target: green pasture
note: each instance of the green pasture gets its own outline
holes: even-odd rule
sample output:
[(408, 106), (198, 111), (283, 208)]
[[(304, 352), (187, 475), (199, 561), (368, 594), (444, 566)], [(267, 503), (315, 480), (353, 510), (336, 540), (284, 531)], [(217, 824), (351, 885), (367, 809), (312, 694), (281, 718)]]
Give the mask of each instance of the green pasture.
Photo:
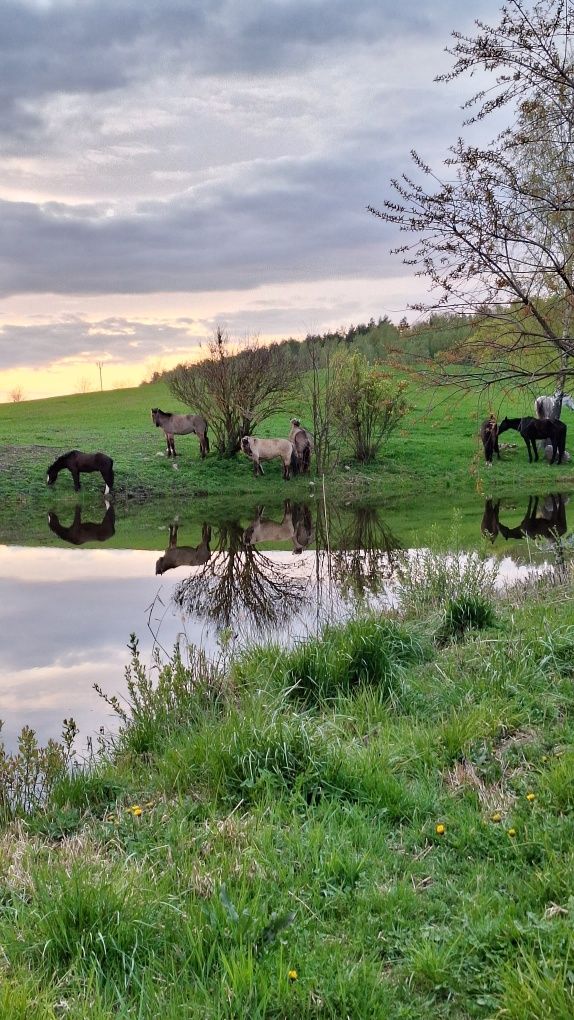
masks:
[[(280, 521), (284, 499), (337, 508), (337, 515), (347, 504), (376, 507), (384, 526), (406, 546), (426, 539), (432, 520), (447, 527), (456, 508), (462, 541), (474, 545), (486, 496), (506, 498), (518, 524), (525, 511), (529, 496), (568, 491), (574, 487), (574, 464), (551, 467), (546, 461), (529, 465), (524, 444), (516, 432), (507, 432), (502, 438), (502, 460), (486, 468), (477, 434), (480, 423), (493, 406), (499, 415), (528, 413), (532, 400), (527, 392), (514, 400), (490, 394), (490, 403), (475, 394), (462, 395), (450, 389), (436, 389), (421, 382), (409, 383), (410, 412), (389, 440), (376, 463), (363, 466), (342, 455), (340, 463), (327, 477), (302, 477), (283, 482), (279, 462), (266, 465), (264, 478), (254, 478), (250, 462), (241, 455), (225, 461), (212, 452), (202, 463), (196, 436), (176, 437), (177, 461), (167, 459), (163, 431), (153, 426), (150, 413), (152, 405), (175, 411), (187, 409), (172, 398), (164, 382), (134, 388), (0, 405), (0, 540), (24, 544), (58, 540), (46, 534), (46, 513), (55, 510), (64, 525), (71, 522), (78, 501), (85, 519), (96, 521), (103, 515), (102, 483), (99, 475), (82, 475), (82, 493), (75, 495), (68, 472), (61, 473), (53, 489), (45, 486), (46, 468), (56, 457), (70, 449), (103, 450), (114, 458), (116, 477), (116, 534), (108, 545), (120, 547), (161, 548), (165, 543), (167, 525), (178, 518), (182, 544), (195, 544), (204, 522), (214, 526), (238, 520), (247, 527), (259, 506), (264, 506), (266, 515)], [(260, 430), (265, 435), (288, 435), (290, 416), (298, 414), (306, 425), (311, 425), (309, 407), (294, 404), (288, 412), (269, 419)]]

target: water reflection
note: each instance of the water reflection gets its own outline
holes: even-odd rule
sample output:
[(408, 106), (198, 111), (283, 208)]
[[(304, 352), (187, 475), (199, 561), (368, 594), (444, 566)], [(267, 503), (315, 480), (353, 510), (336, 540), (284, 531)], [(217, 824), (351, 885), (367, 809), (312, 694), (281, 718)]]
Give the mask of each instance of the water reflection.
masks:
[[(276, 520), (261, 507), (247, 528), (234, 521), (229, 521), (215, 529), (214, 549), (198, 568), (178, 584), (173, 594), (174, 603), (185, 612), (213, 623), (217, 628), (251, 634), (280, 628), (283, 635), (288, 633), (293, 618), (301, 616), (307, 606), (315, 611), (306, 618), (319, 624), (331, 615), (340, 615), (344, 604), (382, 595), (396, 564), (394, 553), (401, 547), (398, 538), (385, 526), (378, 508), (361, 506), (334, 510), (326, 518), (322, 506), (287, 501), (280, 520)], [(265, 543), (291, 545), (291, 552), (265, 552), (256, 547)], [(316, 549), (308, 550), (312, 541)]]
[(227, 521), (217, 526), (213, 552), (207, 561), (177, 585), (172, 596), (175, 604), (187, 613), (214, 623), (218, 629), (256, 628), (265, 629), (287, 623), (292, 615), (301, 609), (307, 598), (307, 580), (298, 575), (289, 564), (258, 550), (252, 542), (244, 541), (245, 530), (239, 521)]
[(105, 542), (115, 534), (115, 510), (112, 504), (106, 502), (106, 511), (101, 522), (97, 523), (82, 520), (82, 508), (78, 503), (75, 507), (73, 522), (68, 526), (63, 525), (55, 512), (50, 511), (48, 515), (48, 522), (50, 530), (63, 540), (77, 546), (90, 542)]
[(481, 526), (482, 533), (493, 543), (500, 534), (505, 541), (512, 540), (532, 539), (533, 541), (544, 540), (549, 543), (552, 556), (552, 570), (554, 578), (559, 583), (566, 579), (567, 574), (565, 545), (562, 540), (567, 531), (566, 505), (569, 498), (561, 494), (550, 494), (543, 498), (530, 495), (525, 513), (518, 524), (511, 526), (505, 524), (500, 520), (501, 500), (486, 499)]
[(199, 566), (208, 562), (211, 557), (210, 543), (211, 539), (211, 527), (206, 524), (202, 524), (202, 540), (196, 547), (177, 545), (179, 523), (174, 523), (169, 526), (169, 542), (164, 554), (156, 562), (155, 573), (161, 575), (167, 571), (182, 566)]
[(269, 518), (264, 517), (264, 507), (258, 508), (256, 516), (249, 526), (243, 531), (243, 541), (248, 545), (255, 545), (261, 543), (290, 541), (293, 545), (293, 554), (300, 554), (307, 548), (313, 537), (314, 531), (310, 509), (307, 504), (297, 503), (292, 505), (290, 500), (284, 500), (283, 517), (280, 522), (276, 522)]
[[(346, 600), (351, 599), (363, 601), (370, 596), (379, 596), (383, 591), (386, 583), (392, 576), (396, 567), (398, 551), (402, 548), (400, 541), (383, 520), (380, 509), (373, 506), (358, 506), (352, 508), (351, 512), (347, 509), (332, 512), (327, 520), (320, 514), (323, 554), (327, 559), (327, 570), (339, 585), (341, 597)], [(330, 532), (336, 540), (336, 547), (330, 550)]]
[(543, 499), (536, 496), (529, 497), (526, 511), (521, 521), (512, 527), (506, 525), (500, 521), (500, 512), (501, 500), (486, 499), (481, 526), (481, 532), (493, 542), (499, 534), (505, 539), (542, 538), (548, 539), (557, 544), (561, 536), (567, 533), (566, 506), (568, 499), (561, 494), (551, 494)]

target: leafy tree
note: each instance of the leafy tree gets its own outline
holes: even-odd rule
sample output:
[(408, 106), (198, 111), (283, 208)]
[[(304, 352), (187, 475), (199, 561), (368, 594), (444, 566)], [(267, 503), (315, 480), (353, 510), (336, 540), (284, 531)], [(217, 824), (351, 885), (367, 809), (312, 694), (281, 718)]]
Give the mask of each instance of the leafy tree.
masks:
[(343, 350), (338, 352), (333, 359), (331, 399), (331, 410), (334, 427), (343, 440), (349, 444), (353, 455), (360, 463), (374, 460), (383, 443), (397, 426), (409, 407), (404, 395), (406, 383), (392, 379), (375, 366), (370, 366), (365, 357), (358, 352), (350, 353)]
[(286, 410), (293, 387), (292, 377), (285, 370), (284, 361), (277, 346), (262, 346), (252, 341), (235, 350), (227, 334), (218, 328), (210, 344), (208, 357), (198, 363), (178, 366), (169, 377), (169, 388), (176, 397), (207, 420), (215, 449), (221, 456), (230, 457), (239, 450), (241, 437), (251, 433), (266, 419), (280, 410)]
[(484, 149), (460, 139), (450, 148), (443, 175), (435, 172), (416, 151), (412, 155), (415, 171), (391, 182), (397, 197), (370, 211), (411, 237), (395, 250), (428, 281), (435, 300), (413, 306), (428, 313), (433, 307), (481, 314), (495, 328), (478, 330), (460, 343), (460, 359), (473, 362), (472, 369), (461, 375), (460, 367), (446, 363), (446, 373), (480, 385), (500, 379), (526, 384), (556, 377), (560, 386), (574, 374), (572, 320), (574, 297), (574, 55), (572, 45), (573, 15), (568, 0), (508, 0), (495, 27), (476, 20), (477, 35), (465, 36), (455, 31), (450, 52), (454, 59), (453, 69), (438, 79), (447, 81), (481, 71), (492, 79), (466, 102), (469, 125), (509, 106), (513, 122)]

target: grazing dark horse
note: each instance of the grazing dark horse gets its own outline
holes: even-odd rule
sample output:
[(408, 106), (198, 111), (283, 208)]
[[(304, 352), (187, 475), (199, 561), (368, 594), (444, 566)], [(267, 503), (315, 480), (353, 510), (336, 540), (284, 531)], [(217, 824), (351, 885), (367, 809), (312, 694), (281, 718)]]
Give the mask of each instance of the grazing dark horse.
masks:
[(103, 542), (111, 538), (115, 532), (115, 511), (113, 505), (109, 504), (101, 523), (82, 522), (81, 515), (82, 511), (80, 505), (76, 505), (72, 524), (68, 526), (63, 526), (55, 512), (49, 512), (48, 517), (49, 529), (65, 541), (77, 546), (89, 542)]
[(211, 538), (211, 528), (205, 523), (202, 527), (202, 538), (200, 543), (197, 547), (177, 546), (178, 523), (169, 526), (169, 544), (164, 554), (156, 562), (155, 573), (161, 575), (168, 570), (181, 566), (200, 566), (206, 564), (211, 558), (210, 542)]
[(281, 458), (283, 465), (283, 480), (289, 480), (292, 474), (297, 474), (299, 467), (297, 456), (293, 445), (289, 439), (261, 438), (253, 436), (244, 436), (241, 440), (241, 451), (254, 462), (254, 475), (263, 474), (263, 470), (260, 461)]
[(176, 414), (165, 412), (158, 408), (152, 408), (151, 413), (152, 421), (158, 427), (163, 428), (166, 439), (168, 457), (176, 456), (174, 434), (181, 435), (196, 434), (199, 441), (200, 455), (203, 460), (209, 452), (208, 423), (200, 414)]
[(524, 440), (526, 445), (530, 462), (539, 460), (538, 450), (536, 444), (536, 440), (543, 439), (550, 439), (552, 446), (552, 458), (550, 463), (554, 463), (556, 459), (560, 462), (565, 450), (567, 429), (565, 424), (561, 421), (548, 418), (539, 419), (530, 417), (506, 419), (505, 417), (498, 427), (498, 435), (509, 429), (516, 429)]
[(311, 456), (313, 445), (313, 438), (310, 432), (303, 428), (299, 420), (294, 417), (291, 421), (291, 429), (288, 438), (293, 444), (298, 461), (300, 473), (309, 473)]
[(58, 458), (48, 469), (47, 476), (47, 485), (53, 485), (60, 471), (66, 469), (71, 472), (75, 491), (80, 491), (80, 473), (87, 473), (100, 472), (106, 484), (105, 493), (108, 494), (113, 488), (114, 480), (113, 459), (101, 452), (91, 453), (84, 453), (77, 450), (73, 450)]
[(488, 419), (483, 422), (480, 428), (480, 435), (483, 445), (485, 459), (488, 465), (492, 464), (493, 455), (495, 452), (500, 460), (500, 454), (498, 440), (498, 427), (495, 417), (491, 414)]

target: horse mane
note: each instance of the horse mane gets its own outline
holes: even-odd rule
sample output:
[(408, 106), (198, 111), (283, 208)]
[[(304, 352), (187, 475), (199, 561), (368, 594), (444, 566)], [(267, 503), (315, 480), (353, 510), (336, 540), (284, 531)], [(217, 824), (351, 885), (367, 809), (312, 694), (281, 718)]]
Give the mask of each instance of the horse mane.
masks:
[(66, 462), (70, 457), (75, 455), (79, 453), (80, 451), (74, 449), (67, 452), (56, 459), (51, 467), (58, 467), (63, 465), (65, 466)]
[(161, 409), (158, 407), (152, 409), (152, 413), (158, 413), (164, 416), (165, 417), (173, 417), (173, 413), (171, 412), (166, 412)]

